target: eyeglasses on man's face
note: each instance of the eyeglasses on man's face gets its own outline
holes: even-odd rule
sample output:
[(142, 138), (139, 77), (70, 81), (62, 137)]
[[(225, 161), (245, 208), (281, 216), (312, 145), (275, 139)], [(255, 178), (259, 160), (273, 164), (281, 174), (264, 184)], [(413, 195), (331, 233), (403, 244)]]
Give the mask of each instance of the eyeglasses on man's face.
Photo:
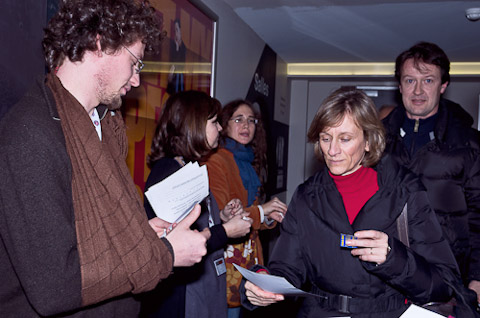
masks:
[(125, 46), (124, 47), (136, 60), (135, 64), (134, 65), (135, 70), (136, 74), (139, 74), (141, 72), (145, 65), (141, 59), (140, 59), (136, 56)]
[(249, 125), (255, 125), (258, 123), (258, 119), (257, 118), (249, 117), (248, 118), (241, 116), (236, 117), (229, 120), (232, 120), (235, 124), (239, 124), (242, 125), (246, 123)]

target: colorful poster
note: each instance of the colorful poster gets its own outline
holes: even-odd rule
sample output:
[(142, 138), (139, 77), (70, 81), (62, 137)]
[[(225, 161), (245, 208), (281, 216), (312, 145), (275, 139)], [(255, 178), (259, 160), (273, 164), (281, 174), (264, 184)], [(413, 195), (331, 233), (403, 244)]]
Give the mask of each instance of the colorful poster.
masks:
[(187, 0), (150, 0), (152, 4), (163, 21), (166, 36), (162, 43), (160, 52), (154, 55), (147, 55), (143, 58), (146, 66), (140, 74), (141, 82), (139, 87), (131, 90), (125, 97), (123, 110), (126, 124), (129, 147), (127, 162), (138, 191), (143, 194), (146, 179), (150, 171), (146, 164), (146, 158), (150, 150), (153, 134), (163, 106), (170, 95), (178, 91), (187, 90), (199, 90), (211, 94), (213, 87), (212, 81), (214, 52), (215, 21)]

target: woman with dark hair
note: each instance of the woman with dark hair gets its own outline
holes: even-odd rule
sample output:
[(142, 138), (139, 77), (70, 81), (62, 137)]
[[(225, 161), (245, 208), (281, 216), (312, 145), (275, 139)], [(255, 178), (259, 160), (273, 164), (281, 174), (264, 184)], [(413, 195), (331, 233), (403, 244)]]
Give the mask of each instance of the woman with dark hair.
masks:
[[(452, 283), (459, 279), (455, 260), (434, 213), (429, 204), (424, 187), (415, 175), (398, 165), (388, 156), (382, 157), (385, 146), (384, 130), (372, 100), (361, 91), (343, 88), (332, 93), (320, 106), (308, 132), (308, 141), (314, 144), (316, 155), (325, 162), (325, 167), (297, 188), (288, 209), (288, 213), (281, 227), (280, 235), (270, 258), (268, 269), (270, 273), (284, 277), (295, 286), (320, 296), (304, 298), (297, 317), (330, 317), (338, 315), (356, 317), (399, 317), (411, 303), (446, 302), (452, 297)], [(284, 295), (267, 292), (249, 282), (245, 282), (245, 305), (265, 306), (284, 299)]]
[(227, 247), (226, 254), (227, 278), (227, 295), (229, 310), (229, 317), (238, 317), (240, 313), (240, 297), (238, 288), (241, 281), (241, 274), (233, 267), (233, 263), (243, 267), (248, 268), (256, 264), (263, 264), (262, 249), (257, 230), (272, 228), (276, 225), (274, 221), (282, 221), (287, 209), (286, 205), (276, 197), (265, 203), (261, 203), (262, 192), (262, 183), (259, 176), (266, 176), (266, 147), (265, 134), (260, 117), (249, 102), (244, 100), (236, 100), (224, 106), (220, 116), (220, 123), (223, 128), (221, 146), (219, 150), (208, 159), (207, 164), (209, 174), (210, 188), (218, 203), (220, 208), (224, 207), (232, 198), (239, 198), (249, 215), (253, 220), (252, 229), (249, 236), (235, 241)]
[[(146, 295), (142, 302), (142, 317), (227, 317), (225, 265), (223, 253), (228, 238), (242, 237), (248, 233), (252, 222), (243, 209), (238, 199), (232, 198), (220, 213), (214, 197), (210, 195), (200, 204), (203, 211), (193, 227), (199, 231), (209, 231), (211, 235), (207, 243), (207, 254), (200, 263), (190, 268), (174, 268), (174, 274), (157, 287), (155, 291)], [(217, 121), (217, 115), (221, 108), (220, 102), (205, 93), (196, 91), (185, 91), (173, 95), (168, 99), (156, 129), (147, 161), (151, 171), (146, 183), (145, 190), (169, 176), (189, 162), (197, 162), (204, 164), (209, 155), (217, 146), (221, 127)], [(156, 216), (149, 203), (145, 199), (145, 207), (149, 220)]]

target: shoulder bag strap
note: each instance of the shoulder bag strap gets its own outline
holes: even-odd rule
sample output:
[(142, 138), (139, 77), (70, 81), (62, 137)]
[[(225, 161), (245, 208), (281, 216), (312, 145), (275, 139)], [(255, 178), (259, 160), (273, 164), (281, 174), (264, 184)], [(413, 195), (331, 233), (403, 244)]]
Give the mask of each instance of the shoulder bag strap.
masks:
[(402, 212), (398, 218), (397, 219), (397, 229), (399, 236), (400, 241), (406, 246), (409, 247), (409, 243), (408, 226), (407, 207), (407, 203), (405, 203)]

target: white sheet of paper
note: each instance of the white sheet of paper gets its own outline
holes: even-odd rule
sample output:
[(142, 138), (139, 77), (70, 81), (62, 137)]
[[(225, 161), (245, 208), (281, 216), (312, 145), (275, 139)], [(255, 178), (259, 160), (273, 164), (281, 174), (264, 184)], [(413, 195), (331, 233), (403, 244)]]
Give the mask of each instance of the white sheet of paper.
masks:
[(145, 194), (156, 215), (160, 218), (171, 223), (177, 223), (187, 216), (195, 204), (202, 201), (209, 193), (209, 186), (207, 169), (206, 165), (200, 166), (196, 163), (189, 163), (171, 175), (160, 182), (150, 187)]
[(308, 296), (321, 297), (321, 296), (306, 292), (295, 287), (288, 282), (285, 278), (273, 275), (268, 275), (256, 273), (247, 269), (241, 267), (236, 264), (233, 264), (237, 270), (241, 273), (243, 277), (264, 290), (269, 292), (292, 296)]
[(418, 306), (417, 306), (413, 304), (399, 317), (402, 318), (444, 318), (444, 316)]

